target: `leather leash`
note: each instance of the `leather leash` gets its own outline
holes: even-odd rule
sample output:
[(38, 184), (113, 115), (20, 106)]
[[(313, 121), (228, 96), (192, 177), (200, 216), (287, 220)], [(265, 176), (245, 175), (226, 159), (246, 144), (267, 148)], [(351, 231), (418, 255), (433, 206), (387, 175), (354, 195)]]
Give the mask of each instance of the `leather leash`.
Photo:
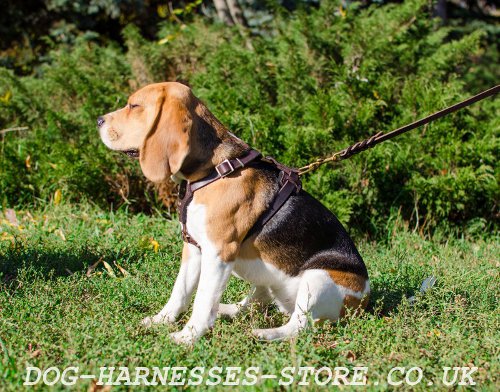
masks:
[(280, 188), (269, 207), (259, 218), (255, 224), (249, 231), (245, 238), (249, 237), (265, 225), (279, 210), (293, 193), (298, 193), (302, 189), (300, 176), (316, 169), (324, 163), (344, 160), (358, 153), (399, 135), (429, 123), (481, 100), (499, 93), (500, 84), (463, 101), (432, 114), (424, 118), (387, 133), (379, 132), (371, 137), (348, 147), (326, 158), (321, 158), (299, 169), (291, 168), (280, 163), (271, 157), (263, 158), (260, 152), (252, 149), (241, 157), (224, 161), (215, 167), (213, 171), (203, 179), (193, 182), (183, 181), (180, 186), (178, 208), (183, 240), (201, 249), (200, 245), (189, 235), (186, 225), (188, 204), (192, 201), (194, 192), (206, 186), (258, 161), (266, 162), (279, 170), (278, 180)]
[(404, 133), (436, 120), (449, 114), (471, 105), (479, 101), (494, 95), (500, 91), (500, 84), (465, 100), (434, 113), (426, 117), (409, 124), (387, 133), (379, 132), (369, 138), (356, 143), (328, 157), (319, 159), (309, 164), (298, 169), (299, 177), (316, 169), (320, 166), (328, 162), (336, 162), (347, 159), (356, 154), (365, 150), (373, 147), (378, 144)]

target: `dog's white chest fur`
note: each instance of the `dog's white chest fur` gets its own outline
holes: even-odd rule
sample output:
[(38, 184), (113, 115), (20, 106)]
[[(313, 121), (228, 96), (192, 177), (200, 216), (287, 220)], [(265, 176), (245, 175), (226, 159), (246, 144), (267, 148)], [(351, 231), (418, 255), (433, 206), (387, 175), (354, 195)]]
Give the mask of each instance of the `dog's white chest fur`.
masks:
[(187, 209), (187, 214), (186, 227), (188, 232), (197, 242), (200, 246), (204, 247), (203, 245), (214, 248), (208, 239), (206, 227), (206, 207), (201, 204), (197, 204), (192, 200)]
[[(233, 263), (233, 274), (242, 279), (251, 283), (256, 286), (279, 287), (286, 285), (297, 285), (300, 280), (300, 276), (294, 277), (288, 275), (264, 260), (258, 259), (243, 259), (237, 258)], [(188, 207), (187, 224), (186, 222), (187, 229), (190, 234), (200, 245), (203, 252), (216, 252), (215, 247), (207, 235), (206, 224), (206, 215), (205, 206), (192, 202)]]

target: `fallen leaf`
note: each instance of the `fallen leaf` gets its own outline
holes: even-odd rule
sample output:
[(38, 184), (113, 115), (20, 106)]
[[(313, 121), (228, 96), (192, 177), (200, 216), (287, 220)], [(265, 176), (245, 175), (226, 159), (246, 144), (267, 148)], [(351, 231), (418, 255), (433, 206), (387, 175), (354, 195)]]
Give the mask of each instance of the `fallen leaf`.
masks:
[(14, 242), (14, 238), (13, 235), (10, 234), (6, 232), (3, 232), (1, 238), (2, 241), (9, 241)]
[(345, 19), (347, 12), (344, 10), (342, 6), (340, 6), (338, 10), (338, 12), (340, 15), (342, 19)]
[(338, 342), (336, 341), (334, 341), (332, 342), (328, 344), (327, 343), (327, 348), (333, 349), (337, 347), (338, 346)]
[(61, 201), (62, 197), (62, 191), (59, 189), (57, 189), (54, 194), (54, 199), (53, 197), (54, 203), (54, 205), (59, 205)]
[(18, 221), (15, 210), (11, 209), (6, 209), (4, 215), (7, 220), (12, 226), (16, 226), (16, 228), (19, 224), (19, 221)]
[(95, 221), (96, 223), (101, 224), (107, 224), (112, 223), (109, 220), (100, 218), (97, 218)]
[(108, 273), (111, 277), (116, 278), (116, 275), (113, 270), (111, 266), (105, 261), (103, 261), (103, 264), (106, 269)]
[(354, 362), (355, 359), (356, 361), (356, 355), (353, 351), (349, 350), (346, 354), (346, 358), (349, 360), (347, 361)]
[(25, 160), (25, 165), (28, 170), (32, 169), (31, 168), (31, 157), (32, 156), (28, 155)]
[(88, 268), (86, 274), (87, 277), (90, 277), (92, 273), (96, 268), (102, 261), (103, 261), (102, 256), (99, 260), (90, 266)]
[(390, 360), (393, 361), (391, 360), (401, 361), (403, 357), (402, 356), (402, 355), (397, 353), (391, 352), (389, 356), (389, 360)]
[(4, 94), (6, 95), (0, 96), (0, 101), (4, 103), (8, 103), (10, 100), (12, 96), (12, 94), (10, 90), (9, 90)]
[(156, 240), (152, 239), (151, 238), (150, 242), (153, 247), (154, 252), (157, 253), (158, 253), (159, 249), (159, 244)]
[(127, 271), (122, 267), (114, 261), (114, 265), (118, 268), (123, 275), (123, 276), (127, 277), (125, 276), (130, 276), (130, 273)]
[(66, 238), (62, 230), (63, 229), (58, 229), (54, 231), (54, 234), (58, 235), (63, 241), (66, 241)]
[(439, 330), (435, 329), (431, 330), (433, 331), (428, 331), (427, 336), (428, 337), (437, 336), (438, 338), (441, 334), (441, 332)]
[(111, 386), (109, 385), (98, 385), (96, 380), (92, 380), (91, 384), (90, 384), (88, 389), (87, 392), (108, 392), (111, 390)]

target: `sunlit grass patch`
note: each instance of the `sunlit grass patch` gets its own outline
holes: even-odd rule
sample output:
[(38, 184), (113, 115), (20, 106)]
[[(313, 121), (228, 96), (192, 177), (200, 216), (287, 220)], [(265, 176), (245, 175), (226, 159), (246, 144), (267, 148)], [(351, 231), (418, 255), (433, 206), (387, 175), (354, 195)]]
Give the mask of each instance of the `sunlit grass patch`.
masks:
[[(146, 329), (139, 326), (140, 319), (158, 312), (169, 297), (179, 266), (181, 245), (178, 223), (158, 216), (130, 215), (125, 212), (108, 212), (86, 205), (60, 205), (37, 211), (16, 212), (17, 224), (1, 220), (0, 230), (15, 239), (0, 241), (0, 270), (2, 282), (0, 297), (2, 355), (0, 370), (3, 376), (1, 390), (18, 390), (24, 380), (26, 366), (51, 367), (79, 366), (81, 373), (97, 374), (101, 366), (127, 366), (132, 369), (139, 366), (206, 366), (258, 366), (263, 374), (279, 374), (286, 366), (344, 366), (350, 369), (358, 365), (368, 367), (368, 382), (387, 386), (386, 376), (393, 366), (422, 367), (426, 381), (433, 380), (438, 386), (445, 366), (478, 366), (474, 379), (480, 388), (494, 390), (498, 383), (499, 298), (498, 265), (500, 247), (497, 238), (476, 241), (451, 239), (446, 242), (423, 238), (400, 227), (385, 243), (361, 242), (358, 247), (367, 264), (372, 283), (372, 296), (368, 310), (360, 315), (340, 322), (313, 326), (298, 338), (290, 341), (266, 343), (256, 340), (251, 333), (251, 329), (281, 325), (287, 319), (272, 306), (263, 311), (255, 307), (233, 320), (217, 320), (215, 327), (192, 348), (174, 345), (167, 335), (181, 328), (190, 313), (183, 315), (177, 324)], [(249, 284), (232, 278), (223, 298), (224, 302), (240, 301), (249, 289)], [(419, 295), (418, 290), (423, 279), (432, 275), (438, 277), (435, 286), (424, 295)], [(253, 389), (277, 387), (276, 380), (261, 379)], [(84, 391), (90, 381), (81, 379), (75, 388)], [(414, 294), (418, 299), (412, 304), (406, 299)], [(427, 384), (423, 383), (413, 388), (424, 389)], [(57, 234), (57, 229), (64, 233), (64, 238)]]

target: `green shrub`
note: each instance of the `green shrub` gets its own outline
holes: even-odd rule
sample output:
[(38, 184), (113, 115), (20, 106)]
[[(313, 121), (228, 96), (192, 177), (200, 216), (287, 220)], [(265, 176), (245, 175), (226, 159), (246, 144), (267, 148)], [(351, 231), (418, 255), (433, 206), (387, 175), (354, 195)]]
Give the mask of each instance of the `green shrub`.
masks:
[[(195, 92), (228, 127), (255, 147), (289, 165), (300, 166), (380, 131), (388, 131), (456, 102), (478, 91), (467, 91), (467, 75), (485, 51), (484, 34), (480, 29), (456, 39), (450, 39), (449, 30), (435, 22), (429, 2), (415, 1), (359, 9), (354, 5), (344, 11), (336, 1), (324, 1), (319, 8), (276, 17), (270, 25), (271, 33), (267, 36), (247, 37), (235, 28), (209, 23), (199, 17), (189, 24), (163, 23), (157, 42), (146, 41), (132, 25), (123, 32), (129, 51), (125, 55), (117, 48), (78, 44), (72, 53), (54, 52), (40, 77), (18, 78), (2, 73), (0, 95), (13, 90), (11, 102), (0, 105), (0, 117), (6, 125), (28, 125), (33, 129), (26, 137), (10, 135), (5, 139), (0, 178), (4, 205), (33, 202), (33, 196), (46, 199), (54, 189), (65, 187), (72, 198), (89, 197), (102, 204), (116, 199), (104, 180), (126, 169), (129, 176), (138, 177), (137, 167), (119, 160), (100, 145), (93, 123), (96, 116), (119, 106), (132, 86), (152, 81), (179, 80), (190, 83)], [(423, 229), (432, 229), (443, 224), (462, 229), (470, 222), (478, 228), (478, 218), (486, 231), (498, 222), (498, 181), (498, 100), (490, 100), (468, 108), (335, 166), (323, 167), (304, 178), (305, 188), (319, 198), (349, 226), (373, 234), (383, 227), (391, 212), (401, 210), (402, 217)], [(25, 161), (26, 154), (31, 154), (40, 165), (27, 171)], [(53, 151), (50, 156), (37, 147), (49, 144)], [(49, 170), (49, 162), (62, 166), (59, 172)], [(22, 176), (23, 188), (18, 192), (18, 176)]]

